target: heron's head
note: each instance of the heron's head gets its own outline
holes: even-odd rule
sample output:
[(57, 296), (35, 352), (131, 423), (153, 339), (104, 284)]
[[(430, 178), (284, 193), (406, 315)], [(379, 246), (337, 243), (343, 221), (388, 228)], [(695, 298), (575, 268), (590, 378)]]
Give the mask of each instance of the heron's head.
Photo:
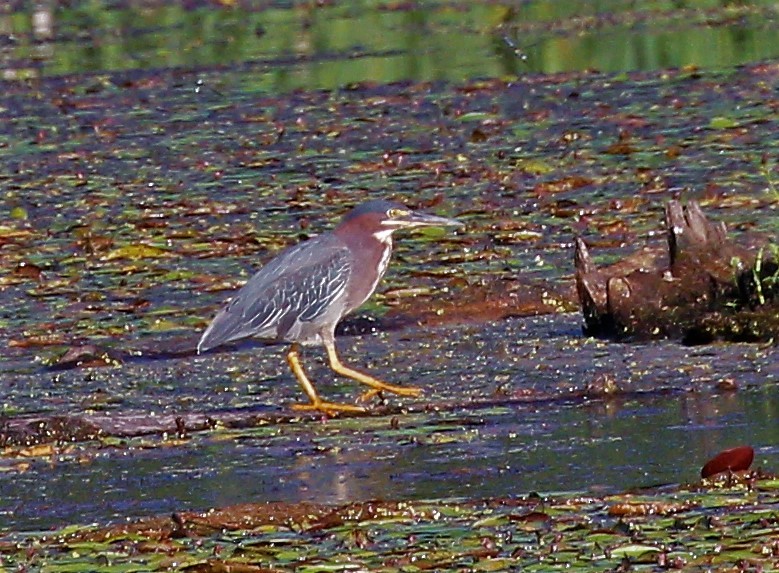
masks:
[(397, 202), (382, 200), (373, 200), (359, 205), (346, 214), (338, 228), (339, 233), (366, 233), (370, 233), (380, 240), (387, 241), (393, 232), (400, 229), (410, 229), (431, 226), (453, 226), (462, 227), (463, 223), (455, 219), (448, 218), (413, 210)]

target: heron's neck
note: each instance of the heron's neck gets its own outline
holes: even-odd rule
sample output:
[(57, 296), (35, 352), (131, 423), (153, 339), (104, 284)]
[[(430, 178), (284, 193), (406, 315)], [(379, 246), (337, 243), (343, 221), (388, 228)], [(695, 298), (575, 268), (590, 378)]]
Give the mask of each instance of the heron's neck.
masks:
[(339, 229), (336, 229), (336, 234), (348, 245), (352, 248), (355, 257), (359, 264), (364, 264), (369, 265), (369, 268), (380, 268), (380, 277), (386, 269), (393, 246), (392, 229), (383, 228), (372, 232), (362, 233), (339, 233)]
[(358, 238), (353, 234), (341, 237), (351, 249), (354, 267), (359, 272), (353, 272), (350, 280), (354, 281), (347, 305), (346, 312), (350, 312), (358, 307), (373, 293), (388, 267), (393, 247), (392, 234), (389, 230), (382, 230), (372, 233), (364, 233)]

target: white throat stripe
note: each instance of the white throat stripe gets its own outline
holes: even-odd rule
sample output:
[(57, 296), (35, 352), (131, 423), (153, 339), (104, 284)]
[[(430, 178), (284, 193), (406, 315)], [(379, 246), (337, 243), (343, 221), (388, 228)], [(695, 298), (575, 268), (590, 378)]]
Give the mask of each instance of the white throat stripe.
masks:
[(378, 231), (373, 234), (374, 238), (382, 243), (392, 245), (392, 234), (395, 229), (384, 229), (379, 231)]

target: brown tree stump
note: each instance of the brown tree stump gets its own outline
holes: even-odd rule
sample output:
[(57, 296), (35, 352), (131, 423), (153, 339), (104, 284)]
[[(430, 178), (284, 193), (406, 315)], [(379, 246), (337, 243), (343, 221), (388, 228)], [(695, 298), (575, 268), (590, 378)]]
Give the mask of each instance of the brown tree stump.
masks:
[(577, 237), (575, 253), (576, 284), (584, 319), (584, 334), (623, 340), (642, 340), (658, 338), (680, 338), (687, 343), (707, 343), (717, 339), (740, 341), (766, 341), (779, 339), (779, 270), (775, 248), (760, 240), (748, 246), (737, 244), (728, 237), (725, 223), (709, 221), (695, 201), (684, 207), (676, 200), (666, 206), (667, 247), (644, 248), (612, 265), (601, 268), (595, 266), (584, 241)]

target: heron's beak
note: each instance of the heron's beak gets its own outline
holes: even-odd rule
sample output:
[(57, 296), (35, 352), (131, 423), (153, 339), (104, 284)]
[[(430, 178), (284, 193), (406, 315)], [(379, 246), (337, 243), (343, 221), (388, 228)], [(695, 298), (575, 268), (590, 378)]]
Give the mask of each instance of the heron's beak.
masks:
[(455, 219), (442, 217), (421, 212), (410, 212), (395, 219), (390, 223), (400, 228), (411, 228), (427, 226), (448, 226), (461, 227), (465, 224)]

